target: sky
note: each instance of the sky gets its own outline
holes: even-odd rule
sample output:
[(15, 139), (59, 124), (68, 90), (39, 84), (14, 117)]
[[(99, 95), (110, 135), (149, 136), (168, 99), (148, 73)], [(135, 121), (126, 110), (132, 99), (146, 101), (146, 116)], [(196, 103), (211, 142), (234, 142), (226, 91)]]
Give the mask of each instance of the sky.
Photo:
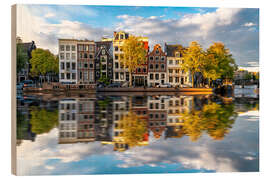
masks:
[(49, 49), (53, 54), (58, 54), (58, 38), (67, 38), (86, 39), (98, 41), (103, 37), (112, 37), (114, 31), (118, 31), (122, 30), (138, 36), (144, 36), (149, 38), (150, 50), (157, 42), (163, 46), (165, 42), (168, 44), (181, 44), (187, 47), (191, 41), (198, 41), (205, 50), (214, 42), (223, 42), (230, 51), (240, 68), (246, 69), (252, 71), (259, 71), (259, 9), (253, 8), (209, 8), (187, 7), (158, 7), (114, 6), (60, 5), (19, 5), (17, 13), (17, 35), (21, 37), (25, 43), (34, 40), (38, 48)]
[(239, 172), (258, 171), (259, 165), (259, 111), (250, 111), (239, 114), (229, 133), (222, 141), (215, 141), (205, 134), (195, 142), (190, 141), (189, 137), (185, 136), (181, 138), (170, 138), (166, 139), (163, 137), (157, 140), (150, 134), (149, 142), (148, 146), (135, 147), (123, 152), (113, 151), (113, 145), (103, 145), (99, 142), (68, 144), (58, 144), (58, 137), (59, 133), (57, 128), (52, 129), (49, 133), (45, 134), (37, 135), (35, 141), (25, 140), (17, 148), (17, 159), (18, 175), (75, 174), (91, 174), (148, 173), (174, 173), (179, 172), (183, 173), (192, 172)]

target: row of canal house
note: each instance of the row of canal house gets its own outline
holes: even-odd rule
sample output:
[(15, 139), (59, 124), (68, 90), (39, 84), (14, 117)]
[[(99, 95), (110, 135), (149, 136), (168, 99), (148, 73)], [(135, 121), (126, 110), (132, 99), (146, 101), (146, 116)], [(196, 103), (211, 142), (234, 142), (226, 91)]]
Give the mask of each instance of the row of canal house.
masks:
[[(125, 39), (129, 39), (129, 34), (122, 31), (113, 33), (113, 38), (102, 38), (102, 40), (98, 42), (87, 40), (65, 39), (58, 39), (59, 47), (59, 82), (63, 84), (95, 84), (101, 78), (106, 77), (110, 83), (116, 82), (121, 83), (127, 82), (130, 79), (128, 69), (124, 68), (123, 64), (120, 63), (120, 59), (123, 58), (123, 54), (122, 47)], [(148, 37), (141, 37), (141, 41), (144, 43), (144, 47), (147, 52), (145, 64), (141, 64), (132, 74), (133, 78), (133, 85), (138, 86), (155, 86), (166, 83), (169, 83), (175, 86), (191, 85), (191, 80), (190, 75), (181, 70), (180, 66), (183, 61), (182, 58), (182, 53), (184, 49), (181, 45), (169, 45), (165, 44), (164, 51), (160, 44), (156, 44), (150, 52)]]

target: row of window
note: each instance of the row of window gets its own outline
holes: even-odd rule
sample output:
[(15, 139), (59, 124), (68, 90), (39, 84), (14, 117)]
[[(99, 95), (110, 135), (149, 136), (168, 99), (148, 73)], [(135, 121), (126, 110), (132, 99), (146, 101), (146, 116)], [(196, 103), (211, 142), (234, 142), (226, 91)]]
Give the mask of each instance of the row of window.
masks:
[(149, 108), (152, 109), (165, 109), (165, 104), (155, 103), (149, 103)]
[(66, 104), (63, 103), (61, 104), (60, 105), (60, 109), (62, 110), (66, 110), (64, 109), (69, 110), (71, 109), (74, 110), (76, 109), (76, 104), (74, 103), (64, 103)]
[(70, 70), (70, 67), (72, 70), (76, 70), (76, 63), (74, 62), (70, 63), (70, 62), (63, 63), (65, 62), (61, 62), (61, 66), (60, 64), (61, 70), (66, 70), (64, 69), (69, 70)]
[(165, 122), (151, 122), (149, 123), (150, 127), (153, 126), (165, 126), (166, 125)]
[(157, 114), (149, 114), (149, 118), (151, 119), (155, 118), (153, 119), (160, 119), (158, 118), (162, 119), (165, 119), (166, 115), (165, 117), (165, 114), (161, 113), (163, 114), (155, 113)]
[(71, 80), (72, 78), (72, 80), (76, 80), (76, 73), (60, 73), (60, 79), (64, 80), (63, 79)]
[(76, 60), (76, 54), (74, 53), (60, 53), (60, 60), (65, 60), (63, 59), (70, 60)]
[(91, 124), (80, 124), (78, 128), (78, 130), (86, 130), (94, 128), (93, 127), (93, 125)]
[(94, 49), (94, 45), (78, 45), (78, 50), (81, 51), (93, 51)]
[(174, 119), (170, 118), (169, 121), (169, 123), (183, 123), (185, 121), (178, 119), (180, 118), (176, 118)]
[(182, 98), (179, 100), (174, 100), (176, 101), (170, 100), (169, 102), (169, 106), (174, 106), (172, 105), (179, 106), (181, 102), (182, 107), (184, 104), (184, 99)]
[[(115, 72), (115, 78), (114, 76), (115, 80), (124, 80), (124, 75), (125, 73), (124, 72), (120, 72), (119, 74), (119, 72)], [(129, 74), (130, 73), (126, 72), (126, 81), (129, 81)]]
[(65, 138), (74, 137), (72, 138), (76, 137), (76, 133), (74, 132), (60, 132), (60, 138)]
[(179, 74), (180, 71), (182, 74), (184, 74), (184, 70), (181, 71), (178, 69), (172, 70), (174, 69), (169, 69), (169, 73), (172, 74), (174, 72), (177, 74)]
[(75, 123), (61, 123), (60, 126), (60, 130), (75, 130), (76, 126)]
[(151, 56), (150, 55), (149, 60), (152, 61), (155, 59), (155, 61), (160, 61), (158, 60), (165, 61), (165, 57), (163, 56), (159, 57), (161, 56), (153, 56), (155, 57)]
[(64, 50), (68, 51), (73, 50), (71, 51), (76, 51), (76, 46), (74, 45), (60, 45), (60, 51), (66, 51)]
[[(160, 66), (161, 70), (165, 70), (165, 64), (161, 64)], [(154, 68), (154, 64), (150, 64), (149, 67), (150, 70), (153, 70)], [(155, 64), (155, 70), (159, 70), (159, 64)]]
[[(172, 65), (178, 65), (180, 61), (180, 60), (174, 60), (176, 61), (173, 60), (169, 60), (169, 64)], [(181, 60), (181, 64), (182, 63), (185, 61), (183, 60)], [(174, 62), (175, 62), (175, 63), (174, 64)]]
[[(160, 78), (160, 74), (158, 73), (157, 73), (155, 75), (155, 80), (159, 80), (159, 78), (164, 79), (165, 79), (165, 75), (166, 74), (162, 73)], [(150, 73), (150, 80), (154, 80), (154, 74), (152, 73)]]
[[(169, 77), (169, 82), (172, 83), (179, 83), (180, 82), (180, 78), (178, 77), (172, 78), (174, 77)], [(181, 84), (184, 84), (184, 82), (187, 82), (187, 77), (184, 78), (183, 76), (181, 79)], [(173, 80), (174, 78), (174, 82)]]
[(67, 120), (76, 120), (76, 113), (61, 113), (60, 117), (61, 115), (61, 119), (62, 121)]

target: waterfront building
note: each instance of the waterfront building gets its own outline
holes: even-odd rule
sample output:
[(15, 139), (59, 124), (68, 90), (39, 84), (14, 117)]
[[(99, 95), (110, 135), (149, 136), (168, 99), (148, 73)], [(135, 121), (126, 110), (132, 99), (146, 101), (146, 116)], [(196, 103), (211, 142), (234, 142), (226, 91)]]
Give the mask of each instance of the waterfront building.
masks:
[(99, 78), (105, 79), (110, 83), (112, 83), (113, 79), (113, 50), (112, 41), (101, 41), (99, 42), (95, 42), (95, 49), (96, 47), (95, 54), (95, 81), (97, 82), (101, 79)]
[(17, 74), (17, 82), (21, 82), (21, 81), (29, 79), (29, 75), (31, 67), (30, 60), (32, 57), (31, 52), (32, 54), (32, 51), (36, 49), (36, 46), (34, 41), (30, 42), (23, 42), (21, 38), (17, 36), (16, 41), (17, 44), (22, 46), (23, 52), (27, 54), (27, 60), (24, 66), (25, 67), (21, 69)]
[(119, 62), (120, 58), (123, 58), (123, 54), (122, 47), (125, 39), (128, 39), (129, 35), (128, 33), (121, 31), (119, 32), (114, 32), (113, 37), (113, 74), (114, 72), (113, 80), (114, 82), (123, 83), (127, 81), (129, 81), (129, 73), (127, 68), (124, 68), (124, 65)]
[(77, 77), (78, 82), (76, 83), (81, 84), (91, 84), (95, 83), (95, 69), (94, 71), (95, 65), (94, 67), (95, 61), (94, 59), (95, 55), (95, 45), (94, 41), (84, 40), (78, 40), (77, 43), (78, 62), (78, 70), (77, 68), (78, 74), (78, 79)]
[(149, 53), (148, 58), (148, 77), (147, 82), (148, 80), (148, 86), (155, 87), (153, 86), (157, 86), (166, 83), (167, 75), (167, 60), (165, 52), (162, 49), (160, 44), (156, 44), (151, 52)]
[(77, 84), (77, 40), (75, 39), (58, 39), (59, 49), (59, 82), (63, 84)]
[(169, 83), (174, 87), (182, 87), (186, 85), (190, 85), (191, 87), (191, 78), (189, 77), (189, 73), (184, 72), (184, 71), (185, 70), (181, 69), (181, 65), (183, 62), (184, 61), (183, 58), (182, 59), (184, 49), (182, 45), (167, 45), (165, 42), (165, 51), (167, 55), (167, 82)]

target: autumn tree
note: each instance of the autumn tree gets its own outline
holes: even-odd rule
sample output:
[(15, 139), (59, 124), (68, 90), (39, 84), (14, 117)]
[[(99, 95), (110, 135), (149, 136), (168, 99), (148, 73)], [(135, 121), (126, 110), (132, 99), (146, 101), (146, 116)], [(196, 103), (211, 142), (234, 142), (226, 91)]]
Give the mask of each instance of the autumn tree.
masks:
[(205, 54), (202, 48), (197, 42), (193, 41), (194, 42), (191, 42), (188, 48), (184, 51), (183, 56), (183, 60), (184, 60), (182, 64), (181, 63), (181, 68), (186, 72), (190, 72), (192, 76), (192, 87), (194, 87), (194, 76), (196, 72), (201, 72), (202, 70), (203, 62), (205, 58)]
[(50, 130), (58, 125), (58, 112), (57, 110), (53, 111), (49, 111), (43, 108), (41, 108), (33, 107), (31, 110), (30, 114), (31, 114), (30, 122), (31, 126), (31, 131), (34, 133), (39, 134), (48, 133)]
[(41, 75), (43, 76), (48, 74), (49, 73), (58, 73), (59, 71), (59, 61), (58, 57), (55, 57), (49, 50), (45, 50), (40, 48), (38, 48), (32, 51), (32, 58), (30, 59), (31, 67), (30, 73), (34, 76), (38, 76)]
[(22, 43), (18, 43), (17, 45), (16, 43), (16, 69), (18, 74), (25, 66), (28, 60), (28, 57), (27, 52), (24, 48), (23, 44)]
[(120, 64), (122, 64), (124, 68), (127, 68), (129, 72), (129, 85), (132, 86), (132, 74), (140, 64), (144, 64), (146, 61), (146, 55), (147, 51), (144, 47), (144, 45), (143, 41), (140, 40), (140, 37), (133, 36), (129, 36), (129, 38), (124, 40), (123, 46), (122, 48), (123, 52), (123, 56), (120, 57)]
[(235, 61), (230, 53), (228, 48), (226, 48), (224, 44), (220, 42), (216, 42), (208, 48), (206, 52), (206, 57), (204, 62), (203, 75), (207, 78), (214, 80), (219, 79), (217, 78), (226, 79), (232, 79), (234, 74), (234, 71), (237, 70), (237, 66), (235, 63)]
[(147, 132), (147, 127), (146, 123), (144, 119), (142, 119), (133, 112), (130, 111), (127, 115), (126, 115), (120, 120), (119, 124), (123, 129), (123, 136), (125, 143), (127, 143), (129, 147), (133, 147), (137, 145), (144, 140), (144, 137)]

